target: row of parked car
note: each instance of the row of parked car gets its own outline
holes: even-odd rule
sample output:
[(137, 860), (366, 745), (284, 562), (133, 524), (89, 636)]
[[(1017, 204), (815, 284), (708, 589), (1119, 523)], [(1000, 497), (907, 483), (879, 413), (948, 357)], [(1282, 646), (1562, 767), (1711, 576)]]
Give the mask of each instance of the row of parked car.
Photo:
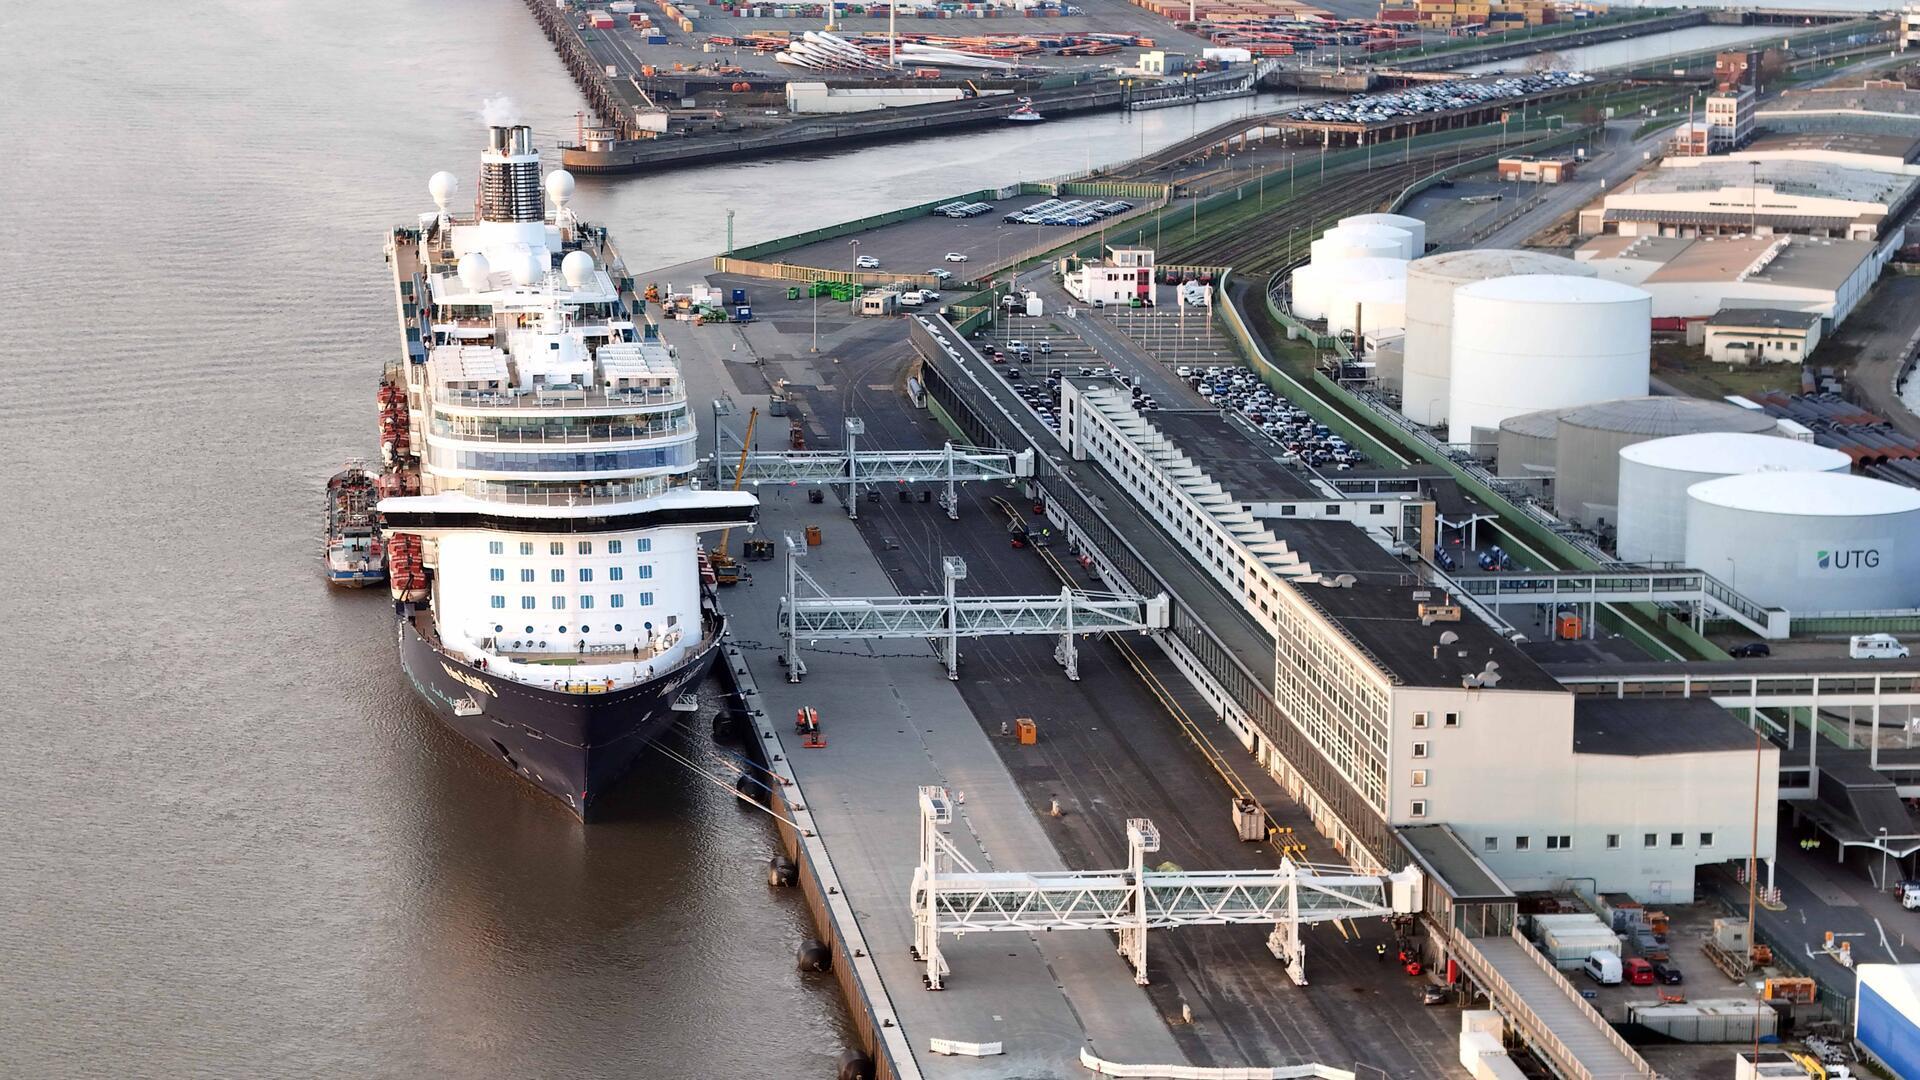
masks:
[(1125, 201), (1103, 201), (1050, 199), (1007, 215), (1003, 219), (1006, 223), (1025, 224), (1082, 226), (1133, 209), (1133, 204)]
[(1464, 79), (1419, 85), (1391, 93), (1354, 95), (1345, 101), (1308, 105), (1292, 111), (1289, 115), (1299, 119), (1327, 122), (1352, 122), (1371, 123), (1446, 111), (1561, 90), (1593, 81), (1593, 76), (1573, 71), (1546, 71), (1527, 75), (1489, 79)]
[(969, 218), (990, 212), (993, 208), (992, 203), (956, 201), (934, 207), (932, 211), (933, 215), (956, 219)]
[(1266, 386), (1249, 367), (1235, 365), (1179, 366), (1174, 371), (1211, 404), (1239, 412), (1247, 421), (1280, 444), (1296, 460), (1317, 467), (1344, 471), (1364, 462), (1365, 458), (1325, 424), (1318, 423), (1308, 412)]

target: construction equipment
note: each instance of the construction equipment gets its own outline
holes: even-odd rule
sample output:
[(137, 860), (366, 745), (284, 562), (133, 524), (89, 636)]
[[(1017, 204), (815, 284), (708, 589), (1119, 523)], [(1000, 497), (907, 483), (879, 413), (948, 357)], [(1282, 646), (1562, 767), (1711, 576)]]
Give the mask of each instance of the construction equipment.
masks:
[(817, 711), (813, 707), (805, 706), (797, 709), (795, 728), (797, 734), (801, 735), (802, 741), (801, 745), (805, 748), (826, 748), (827, 744), (820, 723)]
[(1711, 962), (1731, 979), (1743, 980), (1756, 969), (1773, 963), (1770, 947), (1750, 944), (1747, 935), (1747, 925), (1744, 919), (1718, 918), (1713, 921), (1712, 933), (1703, 943), (1703, 950)]
[[(741, 571), (737, 563), (727, 550), (731, 531), (731, 527), (723, 531), (715, 550), (708, 556), (717, 586), (730, 586), (738, 583)], [(753, 444), (753, 433), (757, 420), (757, 407), (750, 411), (740, 456), (731, 490), (736, 491), (740, 490), (745, 472), (748, 454)]]
[(801, 418), (796, 417), (790, 420), (789, 429), (789, 448), (795, 450), (802, 450), (806, 448), (804, 423)]
[(1813, 978), (1784, 976), (1766, 979), (1763, 985), (1763, 999), (1769, 1001), (1808, 1004), (1813, 1003), (1816, 997), (1816, 982)]

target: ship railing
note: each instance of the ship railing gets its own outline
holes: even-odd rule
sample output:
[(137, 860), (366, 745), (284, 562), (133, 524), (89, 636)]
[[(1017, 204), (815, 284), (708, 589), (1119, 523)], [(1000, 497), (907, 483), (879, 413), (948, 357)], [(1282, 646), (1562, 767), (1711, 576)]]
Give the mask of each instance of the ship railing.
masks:
[(484, 501), (517, 505), (563, 507), (589, 507), (628, 503), (661, 496), (673, 488), (666, 482), (640, 484), (597, 484), (590, 490), (569, 489), (565, 484), (534, 490), (504, 487), (498, 481), (470, 481), (461, 489), (473, 498)]
[(510, 409), (545, 409), (596, 406), (635, 408), (679, 404), (687, 401), (684, 385), (677, 382), (673, 386), (625, 389), (585, 388), (545, 388), (533, 391), (468, 389), (441, 387), (435, 398), (441, 403), (461, 407), (480, 407)]
[(461, 430), (457, 425), (449, 425), (437, 418), (432, 427), (432, 434), (457, 441), (528, 445), (576, 445), (609, 442), (672, 438), (692, 433), (696, 429), (690, 417), (677, 422), (653, 425), (587, 425), (579, 429), (531, 426), (514, 428), (498, 428), (488, 431)]

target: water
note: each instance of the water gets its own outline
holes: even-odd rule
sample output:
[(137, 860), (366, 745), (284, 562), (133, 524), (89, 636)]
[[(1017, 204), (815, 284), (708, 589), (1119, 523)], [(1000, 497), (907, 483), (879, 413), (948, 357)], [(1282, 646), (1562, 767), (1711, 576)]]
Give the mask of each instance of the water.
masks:
[[(0, 279), (10, 310), (0, 345), (0, 544), (13, 568), (0, 608), (0, 796), (0, 1076), (828, 1076), (849, 1030), (829, 980), (795, 973), (792, 947), (809, 929), (793, 895), (763, 885), (771, 833), (716, 786), (652, 757), (589, 830), (445, 733), (401, 682), (384, 594), (329, 592), (317, 568), (321, 483), (346, 459), (373, 451), (373, 379), (396, 343), (382, 231), (430, 206), (423, 183), (438, 167), (474, 176), (482, 99), (507, 93), (549, 143), (569, 129), (578, 96), (516, 0), (174, 0), (97, 9), (9, 3), (0, 17), (4, 216)], [(1111, 116), (780, 164), (733, 166), (632, 181), (582, 181), (579, 209), (613, 227), (634, 267), (676, 263), (719, 250), (731, 206), (740, 243), (946, 193), (1123, 158), (1252, 107), (1245, 100), (1129, 118)]]
[[(1552, 66), (1558, 69), (1590, 71), (1750, 42), (1777, 41), (1791, 28), (1742, 26), (1696, 26), (1663, 33), (1605, 42), (1587, 46), (1551, 50)], [(1526, 69), (1532, 57), (1521, 57), (1466, 66), (1459, 70), (1466, 73), (1476, 73)]]

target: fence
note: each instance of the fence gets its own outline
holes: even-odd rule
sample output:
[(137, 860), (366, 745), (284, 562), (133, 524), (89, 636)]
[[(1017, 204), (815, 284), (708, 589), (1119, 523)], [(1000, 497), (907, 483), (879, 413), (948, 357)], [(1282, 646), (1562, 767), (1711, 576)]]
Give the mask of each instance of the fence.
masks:
[(715, 272), (744, 276), (805, 282), (824, 281), (871, 286), (888, 286), (901, 283), (937, 290), (941, 282), (932, 275), (834, 270), (787, 263), (773, 263), (722, 256), (715, 256)]

